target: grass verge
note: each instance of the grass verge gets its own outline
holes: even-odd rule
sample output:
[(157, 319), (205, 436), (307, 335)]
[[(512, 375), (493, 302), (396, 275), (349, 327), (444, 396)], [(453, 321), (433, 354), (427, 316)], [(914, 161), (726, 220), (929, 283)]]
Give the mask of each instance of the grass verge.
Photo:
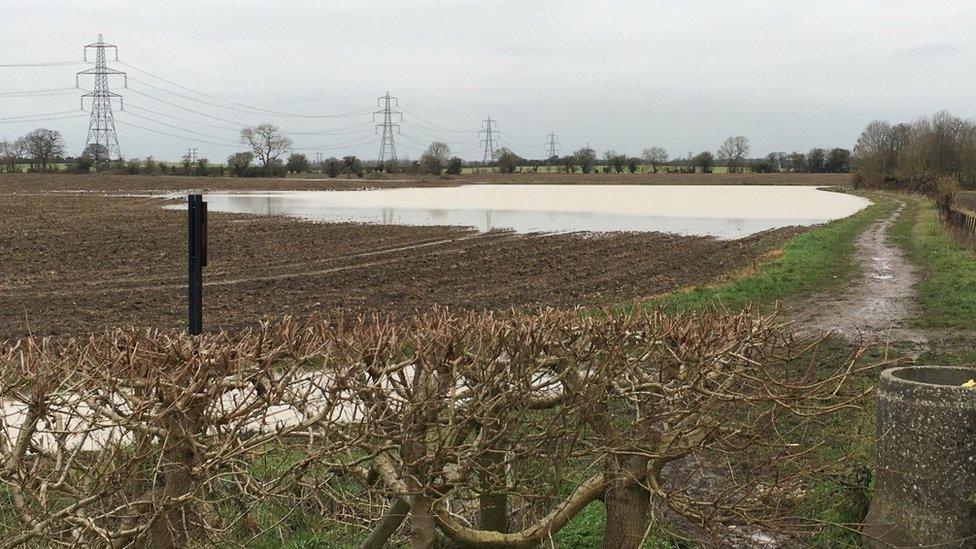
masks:
[(923, 270), (923, 279), (916, 287), (919, 311), (912, 322), (919, 328), (950, 328), (973, 329), (976, 325), (976, 258), (963, 246), (953, 241), (952, 237), (944, 232), (940, 224), (936, 207), (930, 199), (919, 196), (903, 196), (906, 208), (892, 228), (890, 238), (906, 252), (908, 259)]
[(852, 216), (830, 222), (822, 226), (794, 237), (784, 247), (782, 255), (759, 266), (757, 273), (737, 278), (723, 284), (682, 290), (647, 302), (647, 306), (661, 306), (674, 310), (714, 307), (728, 309), (739, 309), (751, 304), (768, 305), (785, 298), (847, 283), (859, 272), (853, 265), (854, 241), (872, 222), (891, 214), (898, 204), (888, 196), (881, 194), (870, 194), (874, 204)]

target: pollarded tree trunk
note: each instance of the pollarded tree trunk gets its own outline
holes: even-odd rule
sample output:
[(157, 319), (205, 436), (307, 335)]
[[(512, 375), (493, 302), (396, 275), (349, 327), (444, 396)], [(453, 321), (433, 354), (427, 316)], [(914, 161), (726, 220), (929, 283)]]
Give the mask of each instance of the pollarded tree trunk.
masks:
[(194, 491), (197, 486), (193, 471), (199, 459), (195, 446), (190, 439), (194, 434), (202, 429), (200, 418), (202, 410), (193, 410), (186, 414), (175, 413), (165, 420), (170, 437), (164, 450), (162, 502), (166, 510), (153, 522), (152, 547), (163, 549), (186, 547), (189, 542), (198, 522), (194, 506), (183, 499)]
[[(155, 517), (151, 530), (152, 541), (151, 546), (155, 549), (175, 549), (189, 546), (201, 529), (197, 506), (192, 500), (192, 495), (199, 487), (199, 480), (194, 472), (201, 459), (200, 449), (192, 439), (207, 430), (204, 422), (206, 403), (201, 397), (191, 394), (198, 375), (206, 375), (202, 372), (194, 373), (188, 368), (178, 381), (163, 387), (161, 397), (163, 402), (170, 402), (174, 404), (162, 419), (163, 426), (167, 433), (163, 440), (161, 468), (154, 473), (162, 478), (161, 497), (157, 500), (162, 506), (161, 513)], [(193, 395), (186, 399), (186, 393)]]
[(410, 494), (410, 549), (429, 549), (433, 547), (436, 526), (433, 511), (434, 500), (426, 491), (426, 487), (420, 479), (427, 479), (424, 470), (423, 462), (425, 455), (425, 448), (422, 441), (426, 438), (425, 426), (421, 424), (414, 428), (414, 439), (403, 444), (402, 453), (406, 469), (405, 482), (407, 490)]
[(503, 452), (496, 450), (488, 450), (480, 458), (482, 468), (481, 477), (482, 492), (479, 499), (480, 513), (480, 526), (482, 530), (494, 531), (503, 533), (508, 531), (508, 497), (504, 491), (498, 491), (498, 487), (504, 487), (506, 483)]
[(620, 457), (621, 466), (614, 472), (613, 479), (603, 496), (606, 509), (606, 524), (603, 542), (604, 549), (638, 549), (647, 531), (649, 518), (650, 494), (641, 484), (648, 459), (637, 456)]
[(430, 549), (433, 545), (435, 537), (435, 522), (432, 509), (433, 505), (433, 501), (429, 496), (421, 495), (416, 495), (411, 498), (410, 513), (410, 545), (411, 549)]

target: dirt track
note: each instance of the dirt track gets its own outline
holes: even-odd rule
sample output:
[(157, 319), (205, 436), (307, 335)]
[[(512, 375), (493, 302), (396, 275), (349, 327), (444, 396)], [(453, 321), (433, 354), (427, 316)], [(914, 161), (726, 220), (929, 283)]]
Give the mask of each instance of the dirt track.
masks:
[(890, 217), (876, 222), (857, 238), (854, 262), (862, 268), (862, 276), (849, 287), (840, 292), (816, 296), (796, 306), (799, 326), (816, 331), (832, 331), (847, 339), (880, 338), (924, 343), (926, 338), (920, 333), (907, 327), (906, 322), (916, 308), (914, 287), (920, 276), (918, 268), (907, 260), (900, 249), (887, 240), (891, 226), (906, 206), (902, 203)]
[[(262, 317), (338, 308), (367, 312), (406, 313), (436, 304), (459, 308), (495, 308), (615, 304), (687, 286), (708, 283), (752, 264), (755, 258), (778, 245), (796, 230), (786, 229), (735, 241), (651, 234), (525, 236), (499, 232), (483, 234), (463, 229), (439, 227), (407, 227), (306, 223), (294, 219), (214, 213), (210, 221), (210, 264), (205, 273), (205, 320), (208, 328), (245, 326)], [(0, 340), (22, 336), (29, 332), (46, 335), (69, 335), (121, 325), (181, 328), (185, 321), (185, 213), (162, 210), (162, 200), (58, 191), (94, 187), (102, 191), (169, 190), (174, 184), (215, 188), (213, 179), (130, 177), (98, 179), (38, 176), (0, 176)], [(350, 188), (348, 182), (333, 182), (332, 188)], [(217, 180), (220, 187), (236, 180)], [(317, 188), (328, 188), (325, 182), (315, 182)]]

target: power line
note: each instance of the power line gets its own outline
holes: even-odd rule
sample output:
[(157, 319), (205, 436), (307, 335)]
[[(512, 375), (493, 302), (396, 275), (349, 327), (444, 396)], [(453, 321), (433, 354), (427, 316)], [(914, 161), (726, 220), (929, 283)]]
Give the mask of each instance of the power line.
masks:
[(237, 148), (241, 146), (240, 143), (221, 142), (217, 142), (199, 139), (192, 137), (178, 135), (130, 123), (123, 120), (118, 120), (118, 123), (125, 126), (150, 132), (165, 136), (177, 138), (182, 140), (191, 139), (200, 142), (230, 148)]
[(409, 128), (413, 130), (416, 130), (421, 133), (428, 137), (442, 141), (449, 144), (455, 144), (468, 145), (474, 143), (474, 141), (455, 141), (443, 139), (443, 136), (437, 135), (428, 131), (423, 128), (419, 126), (414, 126), (410, 125)]
[[(188, 122), (215, 128), (238, 131), (244, 127), (253, 125), (252, 123), (235, 120), (213, 115), (193, 109), (184, 106), (143, 92), (135, 88), (129, 87), (127, 91), (138, 95), (159, 103), (206, 118), (237, 125), (237, 128), (232, 128), (199, 122), (177, 117), (170, 115), (161, 113), (140, 107), (135, 107), (139, 110)], [(365, 122), (330, 130), (303, 132), (287, 130), (279, 130), (286, 135), (342, 135), (338, 130), (343, 130), (360, 127), (365, 128), (374, 124), (371, 122)]]
[(32, 90), (0, 91), (0, 97), (28, 97), (50, 95), (58, 95), (77, 92), (77, 87), (66, 87), (64, 88), (38, 89)]
[(404, 138), (424, 147), (429, 146), (429, 143), (417, 138), (411, 136), (407, 134), (403, 134), (402, 131), (399, 135)]
[(76, 74), (76, 85), (80, 75), (94, 75), (94, 83), (92, 91), (82, 95), (81, 100), (83, 109), (85, 98), (91, 98), (91, 113), (88, 133), (85, 146), (86, 150), (93, 145), (91, 153), (94, 157), (96, 164), (101, 160), (100, 155), (104, 152), (110, 160), (114, 153), (117, 159), (123, 159), (115, 127), (111, 101), (118, 98), (122, 109), (122, 96), (109, 90), (108, 79), (110, 75), (120, 75), (126, 80), (126, 73), (107, 67), (105, 49), (109, 48), (113, 49), (117, 59), (117, 46), (104, 42), (102, 34), (99, 34), (97, 42), (84, 46), (86, 62), (88, 50), (93, 48), (96, 52), (96, 58), (95, 67)]
[(29, 118), (15, 117), (11, 119), (0, 118), (0, 124), (10, 124), (47, 121), (62, 120), (77, 118), (87, 117), (87, 114), (75, 111), (71, 111), (76, 113), (72, 115), (57, 116), (49, 117)]
[(273, 110), (237, 102), (211, 95), (161, 77), (123, 62), (119, 61), (121, 64), (171, 85), (217, 101), (237, 106), (233, 107), (204, 100), (183, 94), (143, 81), (132, 79), (134, 82), (189, 100), (228, 110), (252, 114), (259, 114), (263, 116), (276, 116), (281, 117), (325, 119), (330, 118), (345, 118), (369, 114), (371, 109), (364, 109), (342, 113), (330, 114), (304, 114)]
[(188, 112), (212, 119), (233, 124), (238, 124), (242, 126), (248, 126), (249, 124), (212, 115), (183, 106), (142, 92), (136, 89), (129, 87), (127, 91), (147, 98), (160, 103)]
[(125, 111), (127, 116), (132, 116), (154, 123), (169, 127), (180, 131), (214, 139), (223, 139), (223, 137), (208, 134), (185, 128), (142, 115), (137, 114), (130, 111)]
[(348, 147), (360, 146), (376, 142), (375, 136), (370, 136), (369, 138), (356, 140), (345, 142), (305, 147), (292, 147), (293, 150), (327, 150)]
[[(499, 140), (510, 146), (514, 145), (516, 147), (522, 150), (532, 149), (533, 147), (528, 146), (513, 139), (512, 139), (510, 135), (504, 132), (499, 132), (500, 134)], [(512, 145), (508, 144), (511, 143)]]
[(0, 68), (38, 67), (48, 67), (69, 66), (83, 64), (90, 64), (90, 62), (86, 60), (78, 60), (74, 61), (67, 61), (45, 62), (24, 63), (6, 64), (0, 64)]
[[(212, 124), (175, 116), (170, 114), (160, 112), (142, 107), (137, 105), (133, 105), (131, 101), (127, 103), (126, 110), (127, 114), (132, 114), (133, 109), (140, 111), (145, 112), (170, 119), (186, 122), (202, 126), (229, 131), (240, 132), (242, 126), (237, 126), (235, 127)], [(130, 89), (129, 91), (134, 91)]]
[(52, 117), (56, 116), (72, 114), (76, 116), (81, 116), (85, 114), (76, 109), (75, 110), (51, 112), (52, 113), (42, 113), (27, 115), (20, 115), (16, 116), (4, 117), (0, 118), (0, 120), (14, 120), (27, 118), (48, 117)]
[(393, 109), (392, 105), (398, 106), (398, 98), (390, 96), (388, 90), (385, 95), (377, 98), (377, 104), (381, 109), (374, 112), (373, 116), (374, 122), (377, 115), (382, 115), (383, 119), (381, 124), (376, 125), (376, 129), (382, 131), (382, 137), (378, 159), (380, 163), (387, 161), (396, 162), (396, 155), (394, 137), (394, 129), (398, 134), (401, 126), (396, 121), (402, 122), (403, 118), (402, 113), (398, 110)]
[(475, 134), (480, 132), (473, 130), (459, 130), (450, 128), (434, 123), (428, 121), (422, 118), (403, 109), (401, 111), (411, 117), (416, 119), (420, 122), (439, 130), (457, 133), (466, 133)]
[[(133, 116), (153, 123), (162, 125), (183, 132), (216, 140), (224, 140), (222, 137), (204, 133), (172, 124), (150, 117), (131, 112), (133, 106), (129, 104), (129, 108), (125, 112), (125, 116)], [(356, 146), (375, 142), (375, 138), (371, 133), (367, 138), (338, 143), (305, 147), (293, 147), (294, 150), (318, 150), (333, 149), (345, 146)], [(176, 135), (152, 128), (137, 125), (130, 123), (126, 123), (126, 125), (145, 130), (183, 139), (199, 139), (196, 137), (190, 136)], [(139, 110), (150, 112), (166, 118), (167, 115), (139, 107), (135, 107)], [(203, 141), (209, 143), (214, 143), (229, 146), (230, 141)], [(226, 128), (229, 130), (238, 131), (238, 128)], [(119, 123), (124, 123), (120, 119)]]

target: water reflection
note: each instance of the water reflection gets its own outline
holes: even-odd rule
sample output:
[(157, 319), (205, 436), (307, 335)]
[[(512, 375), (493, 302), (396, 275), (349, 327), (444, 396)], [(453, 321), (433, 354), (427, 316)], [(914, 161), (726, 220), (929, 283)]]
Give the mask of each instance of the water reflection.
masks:
[(600, 186), (537, 186), (478, 185), (443, 189), (402, 189), (379, 191), (241, 193), (207, 195), (208, 207), (214, 211), (292, 216), (317, 221), (427, 226), (440, 225), (473, 227), (482, 231), (501, 229), (519, 232), (602, 232), (619, 231), (662, 232), (686, 235), (711, 235), (728, 240), (779, 227), (816, 224), (852, 214), (870, 203), (864, 198), (803, 187), (786, 187)]

